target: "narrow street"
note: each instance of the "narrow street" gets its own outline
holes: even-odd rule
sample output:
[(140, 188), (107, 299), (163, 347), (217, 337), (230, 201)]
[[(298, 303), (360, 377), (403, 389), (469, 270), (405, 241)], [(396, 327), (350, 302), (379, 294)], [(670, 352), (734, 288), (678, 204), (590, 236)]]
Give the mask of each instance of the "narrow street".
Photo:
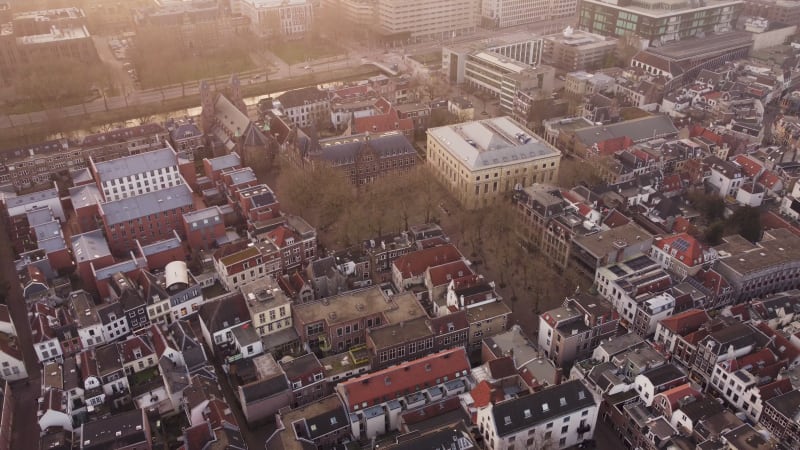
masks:
[[(249, 427), (238, 401), (238, 397), (228, 381), (228, 377), (215, 357), (204, 341), (203, 346), (207, 357), (214, 367), (218, 382), (226, 402), (230, 407), (238, 423), (249, 450), (260, 450), (265, 448), (266, 441), (276, 429), (274, 422), (254, 428)], [(202, 336), (200, 330), (200, 326), (197, 320), (192, 320), (192, 326), (198, 336)]]
[[(31, 438), (39, 436), (39, 430), (36, 414), (41, 388), (40, 368), (32, 344), (30, 327), (28, 323), (27, 312), (13, 261), (13, 251), (6, 240), (6, 245), (0, 246), (0, 268), (3, 278), (8, 281), (7, 305), (17, 333), (18, 344), (22, 352), (29, 378), (27, 381), (19, 381), (11, 385), (15, 401), (14, 423), (11, 441), (13, 449), (21, 449), (30, 448)], [(0, 219), (0, 237), (7, 240), (6, 224)]]

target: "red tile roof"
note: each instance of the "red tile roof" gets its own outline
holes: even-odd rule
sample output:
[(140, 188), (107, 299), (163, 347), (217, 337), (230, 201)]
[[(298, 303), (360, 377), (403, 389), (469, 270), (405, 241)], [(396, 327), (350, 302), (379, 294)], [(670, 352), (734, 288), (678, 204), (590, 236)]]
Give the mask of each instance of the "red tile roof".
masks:
[(654, 241), (654, 246), (665, 252), (674, 259), (681, 262), (689, 267), (694, 267), (709, 262), (705, 258), (703, 245), (692, 236), (687, 233), (681, 233), (670, 236), (663, 237)]
[(611, 228), (616, 228), (626, 224), (630, 223), (630, 219), (615, 209), (612, 209), (610, 213), (606, 217), (603, 222), (603, 224)]
[(268, 232), (267, 235), (279, 248), (284, 248), (287, 244), (288, 238), (298, 238), (292, 230), (285, 226), (282, 225)]
[(513, 359), (509, 356), (505, 356), (491, 360), (487, 363), (490, 374), (493, 379), (500, 379), (518, 374)]
[(634, 145), (633, 140), (627, 136), (621, 136), (601, 141), (597, 143), (597, 152), (599, 156), (610, 156), (622, 150), (624, 150)]
[(169, 344), (166, 339), (166, 338), (157, 324), (152, 324), (148, 330), (148, 335), (150, 336), (157, 358), (161, 358), (165, 351), (169, 346)]
[(428, 268), (428, 275), (433, 286), (438, 286), (446, 284), (452, 280), (473, 274), (472, 270), (466, 264), (464, 260), (458, 260), (456, 261), (450, 262), (431, 267)]
[(690, 131), (690, 137), (701, 137), (709, 140), (719, 145), (723, 145), (723, 137), (705, 128), (700, 125), (694, 125)]
[(659, 396), (664, 396), (673, 410), (677, 407), (679, 401), (687, 397), (693, 397), (699, 400), (703, 397), (703, 394), (695, 389), (688, 383), (671, 388), (656, 395)]
[(773, 189), (776, 187), (777, 183), (781, 181), (780, 177), (772, 171), (765, 171), (759, 178), (758, 182), (765, 186), (769, 189)]
[(746, 176), (752, 178), (757, 176), (763, 170), (763, 166), (755, 159), (747, 155), (739, 154), (734, 157), (734, 161), (741, 166), (743, 171)]
[(452, 380), (467, 374), (471, 367), (464, 348), (455, 348), (410, 361), (340, 383), (337, 387), (347, 407), (351, 412), (371, 406), (378, 405), (384, 402), (434, 386), (447, 380)]
[(671, 174), (664, 177), (661, 187), (661, 191), (665, 193), (675, 192), (681, 190), (683, 186), (682, 180), (679, 174)]
[(454, 245), (447, 245), (433, 247), (409, 253), (398, 258), (393, 261), (393, 266), (400, 270), (403, 278), (408, 278), (421, 275), (430, 267), (439, 265), (458, 260), (463, 257)]
[(777, 356), (768, 348), (764, 348), (760, 350), (749, 354), (737, 359), (730, 361), (727, 370), (730, 372), (734, 372), (740, 369), (743, 369), (747, 370), (755, 368), (759, 366), (770, 365), (778, 361)]
[(778, 333), (767, 325), (765, 322), (759, 322), (756, 326), (761, 332), (772, 339), (769, 345), (775, 353), (781, 359), (787, 360), (792, 364), (800, 358), (800, 349), (793, 343), (780, 333)]
[[(133, 336), (118, 344), (124, 363), (129, 363), (154, 354), (154, 351), (150, 344), (141, 336)], [(141, 355), (138, 359), (133, 352), (138, 348), (141, 351)]]
[(774, 212), (769, 210), (763, 210), (760, 217), (763, 229), (766, 231), (774, 229), (786, 229), (790, 231), (796, 236), (800, 236), (800, 229)]
[(211, 423), (213, 429), (221, 428), (223, 421), (238, 427), (238, 423), (228, 404), (218, 399), (211, 399), (208, 404), (209, 412), (205, 416), (206, 420)]
[(430, 326), (435, 335), (441, 335), (449, 332), (451, 324), (455, 330), (463, 330), (469, 328), (469, 323), (465, 310), (459, 310), (446, 315), (440, 316), (430, 319)]
[(354, 133), (359, 134), (368, 132), (373, 133), (381, 133), (393, 131), (399, 131), (405, 133), (413, 131), (414, 127), (413, 119), (409, 118), (405, 118), (401, 119), (395, 109), (391, 108), (385, 113), (371, 116), (355, 118), (353, 122)]
[(794, 390), (790, 378), (784, 378), (758, 387), (762, 402), (763, 402), (772, 398), (786, 393), (790, 391)]
[(678, 216), (675, 220), (673, 224), (673, 232), (680, 233), (687, 232), (692, 226), (690, 221), (682, 216)]
[(661, 320), (660, 324), (674, 333), (684, 336), (699, 329), (706, 322), (711, 319), (704, 310), (696, 309), (691, 309)]
[(471, 397), (473, 398), (474, 406), (477, 408), (481, 408), (490, 404), (492, 399), (492, 387), (488, 381), (484, 380), (479, 383), (470, 393)]

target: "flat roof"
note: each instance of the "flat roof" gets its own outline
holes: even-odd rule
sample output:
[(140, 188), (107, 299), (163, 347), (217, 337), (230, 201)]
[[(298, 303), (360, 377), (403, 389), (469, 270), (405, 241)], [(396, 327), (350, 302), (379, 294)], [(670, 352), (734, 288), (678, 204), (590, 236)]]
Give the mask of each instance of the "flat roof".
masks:
[(510, 314), (511, 312), (510, 308), (502, 301), (497, 301), (485, 304), (480, 306), (469, 308), (466, 310), (468, 321), (472, 323), (503, 315)]
[(597, 0), (582, 0), (585, 2), (599, 5), (610, 8), (633, 12), (642, 15), (654, 18), (663, 18), (680, 15), (692, 12), (714, 9), (725, 6), (740, 5), (744, 3), (742, 0), (705, 0), (704, 6), (692, 7), (688, 0), (637, 0), (637, 2), (643, 6), (620, 6), (616, 4), (616, 0), (607, 1)]
[(170, 167), (177, 166), (177, 156), (174, 150), (170, 147), (166, 147), (157, 150), (100, 162), (94, 163), (96, 173), (101, 182), (110, 180), (119, 179), (124, 177)]
[(526, 128), (508, 116), (498, 117), (429, 129), (428, 134), (437, 140), (444, 148), (450, 154), (472, 170), (488, 168), (537, 160), (543, 158), (560, 156), (561, 152), (537, 137), (532, 131)]
[(368, 329), (368, 334), (377, 349), (388, 347), (398, 343), (412, 341), (428, 336), (433, 337), (434, 334), (429, 325), (427, 317), (419, 317), (414, 319), (402, 322), (391, 324), (377, 328)]
[(630, 244), (653, 239), (653, 235), (635, 223), (630, 222), (619, 227), (584, 236), (577, 236), (573, 239), (575, 243), (596, 257), (601, 257), (608, 254), (618, 245), (623, 244), (626, 246)]
[(361, 317), (384, 313), (390, 323), (425, 316), (425, 312), (419, 305), (414, 296), (409, 293), (393, 296), (388, 298), (379, 287), (373, 286), (365, 289), (347, 292), (339, 295), (312, 302), (297, 305), (293, 306), (293, 314), (302, 322), (306, 324), (324, 320), (331, 324), (351, 321)]
[(679, 60), (699, 57), (705, 54), (716, 53), (738, 47), (752, 44), (752, 34), (747, 32), (739, 31), (732, 31), (724, 33), (714, 34), (707, 35), (701, 38), (693, 38), (683, 40), (658, 47), (651, 47), (647, 49), (648, 52), (675, 60)]
[(167, 188), (100, 204), (107, 225), (111, 225), (172, 210), (186, 206), (194, 206), (192, 191), (185, 183)]

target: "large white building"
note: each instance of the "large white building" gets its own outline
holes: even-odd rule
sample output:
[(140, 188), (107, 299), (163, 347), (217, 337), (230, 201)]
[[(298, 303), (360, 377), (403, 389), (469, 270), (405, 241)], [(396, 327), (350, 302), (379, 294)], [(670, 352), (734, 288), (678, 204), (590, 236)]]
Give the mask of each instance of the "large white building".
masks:
[(528, 395), (508, 400), (480, 409), (477, 414), (477, 422), (480, 431), (483, 435), (486, 448), (492, 450), (500, 450), (546, 448), (561, 449), (573, 446), (592, 438), (597, 417), (598, 405), (590, 391), (578, 380), (572, 380)]
[(464, 83), (500, 99), (501, 107), (506, 114), (510, 114), (513, 110), (514, 99), (519, 91), (529, 92), (538, 91), (547, 96), (552, 92), (555, 71), (553, 67), (541, 65), (544, 42), (542, 38), (532, 38), (528, 35), (520, 35), (508, 40), (487, 45), (483, 42), (474, 42), (444, 47), (442, 51), (443, 72), (451, 85)]
[(99, 190), (103, 193), (105, 201), (114, 201), (179, 185), (185, 183), (180, 173), (178, 158), (176, 153), (168, 143), (165, 148), (159, 150), (101, 162), (95, 162), (90, 157), (90, 169), (93, 174)]
[(577, 10), (578, 0), (481, 0), (481, 22), (485, 27), (505, 28), (564, 17), (574, 16)]
[(486, 206), (516, 189), (520, 189), (535, 183), (556, 182), (562, 152), (549, 144), (535, 137), (532, 132), (509, 117), (505, 116), (429, 129), (427, 140), (427, 162), (442, 181), (466, 208), (477, 208)]
[(300, 38), (310, 29), (313, 19), (313, 6), (311, 1), (305, 0), (231, 0), (232, 13), (249, 18), (251, 29), (255, 35), (266, 37), (276, 35), (276, 27), (279, 27), (278, 33), (289, 38), (295, 37)]
[(474, 0), (379, 0), (376, 5), (379, 31), (385, 38), (397, 41), (417, 42), (430, 39), (444, 40), (474, 32), (478, 22), (478, 3)]

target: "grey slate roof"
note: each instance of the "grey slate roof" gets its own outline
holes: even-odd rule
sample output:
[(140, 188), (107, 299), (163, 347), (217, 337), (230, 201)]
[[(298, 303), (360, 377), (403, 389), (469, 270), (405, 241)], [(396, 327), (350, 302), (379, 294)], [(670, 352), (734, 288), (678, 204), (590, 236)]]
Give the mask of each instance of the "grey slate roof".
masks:
[(659, 386), (679, 379), (686, 376), (679, 368), (672, 364), (666, 364), (661, 366), (651, 369), (642, 373), (643, 376), (647, 377), (654, 386)]
[(328, 93), (319, 89), (315, 86), (287, 91), (280, 95), (277, 99), (284, 108), (292, 108), (309, 104), (327, 101), (328, 99)]
[(242, 135), (246, 130), (251, 120), (241, 111), (227, 98), (223, 95), (219, 95), (215, 103), (214, 108), (215, 116), (219, 122), (221, 122), (224, 127), (235, 134)]
[(181, 247), (181, 241), (179, 236), (176, 235), (172, 237), (164, 240), (158, 241), (151, 244), (145, 245), (141, 247), (143, 256), (149, 256), (163, 252)]
[(232, 153), (217, 157), (208, 159), (212, 170), (221, 170), (232, 167), (241, 166), (241, 158), (236, 152), (232, 152)]
[(181, 184), (176, 186), (158, 190), (154, 192), (146, 193), (101, 204), (102, 212), (105, 217), (105, 221), (109, 226), (126, 221), (159, 213), (182, 207), (193, 205), (192, 191), (187, 185)]
[(101, 182), (104, 181), (122, 178), (122, 177), (170, 167), (177, 165), (177, 157), (175, 151), (170, 147), (166, 147), (161, 149), (106, 161), (95, 163), (95, 170)]
[(580, 381), (572, 380), (529, 395), (498, 403), (491, 409), (498, 436), (506, 436), (558, 417), (596, 405), (595, 401), (592, 395)]
[(575, 137), (585, 145), (590, 146), (596, 143), (610, 139), (626, 136), (635, 142), (641, 142), (664, 136), (677, 136), (678, 131), (668, 116), (662, 115), (654, 115), (607, 125), (596, 126), (584, 128), (575, 131)]
[(111, 254), (106, 240), (101, 229), (73, 236), (71, 244), (75, 260), (78, 263), (95, 259)]
[(140, 137), (158, 134), (167, 132), (160, 124), (152, 123), (143, 125), (115, 130), (107, 132), (94, 134), (87, 136), (82, 140), (81, 144), (85, 147), (108, 144), (116, 142), (123, 142)]
[(545, 157), (551, 157), (560, 155), (560, 151), (534, 136), (532, 132), (509, 117), (504, 116), (493, 118), (428, 129), (428, 134), (435, 138), (445, 146), (447, 152), (461, 161), (471, 169), (482, 169), (505, 164), (534, 160)]
[(77, 186), (69, 189), (69, 193), (73, 207), (76, 209), (81, 208), (95, 204), (102, 200), (102, 195), (95, 184), (88, 184), (86, 185)]
[(270, 378), (254, 382), (240, 387), (245, 403), (250, 403), (282, 393), (289, 389), (289, 384), (285, 375), (281, 373)]
[(82, 425), (81, 449), (114, 449), (147, 442), (150, 438), (144, 431), (145, 419), (142, 410), (136, 408), (135, 410), (119, 413), (104, 419), (90, 422)]
[(52, 188), (28, 194), (16, 196), (5, 196), (4, 199), (8, 209), (9, 209), (55, 198), (58, 198), (58, 189)]
[(323, 140), (319, 142), (321, 152), (318, 154), (322, 159), (339, 164), (347, 164), (355, 161), (359, 152), (364, 145), (369, 145), (381, 158), (395, 156), (405, 154), (415, 154), (415, 150), (412, 145), (404, 135), (396, 132), (392, 132), (380, 135), (370, 135), (367, 142), (365, 134), (355, 135), (344, 138), (339, 137)]

